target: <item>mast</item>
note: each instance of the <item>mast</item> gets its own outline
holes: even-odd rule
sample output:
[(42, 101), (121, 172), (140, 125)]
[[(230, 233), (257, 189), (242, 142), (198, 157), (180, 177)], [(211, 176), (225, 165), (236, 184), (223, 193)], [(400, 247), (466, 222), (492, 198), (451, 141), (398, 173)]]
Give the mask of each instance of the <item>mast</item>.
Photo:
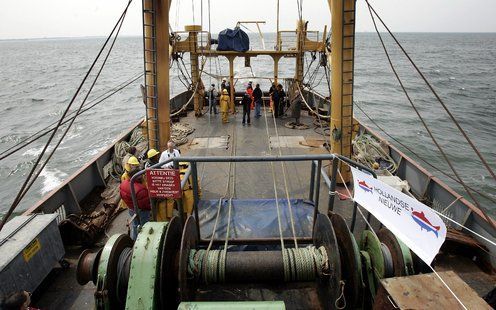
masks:
[[(331, 12), (331, 52), (328, 58), (331, 65), (331, 113), (330, 130), (331, 152), (351, 158), (352, 151), (353, 111), (353, 89), (354, 67), (355, 25), (355, 0), (328, 0), (329, 7)], [(348, 165), (340, 165), (340, 171), (345, 182), (349, 182), (350, 178), (350, 170)]]
[(158, 150), (165, 147), (170, 137), (170, 109), (169, 98), (170, 94), (169, 85), (169, 14), (170, 3), (169, 0), (143, 0), (142, 4), (143, 8), (143, 23), (145, 86), (145, 96), (147, 127), (149, 144), (149, 148), (154, 148)]

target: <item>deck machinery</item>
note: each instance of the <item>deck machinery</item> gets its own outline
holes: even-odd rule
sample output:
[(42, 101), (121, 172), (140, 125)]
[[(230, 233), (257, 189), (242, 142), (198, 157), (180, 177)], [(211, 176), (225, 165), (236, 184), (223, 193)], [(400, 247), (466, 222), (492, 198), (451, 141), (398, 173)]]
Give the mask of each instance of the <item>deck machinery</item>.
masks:
[[(184, 219), (177, 217), (165, 222), (149, 222), (143, 226), (135, 243), (125, 234), (113, 235), (102, 249), (96, 252), (87, 250), (81, 255), (78, 266), (78, 282), (83, 285), (90, 281), (96, 285), (95, 304), (97, 309), (158, 309), (194, 306), (198, 309), (213, 307), (208, 301), (224, 301), (231, 308), (246, 307), (245, 300), (252, 309), (259, 307), (264, 309), (299, 308), (320, 309), (341, 308), (371, 308), (380, 278), (414, 274), (414, 264), (410, 250), (384, 228), (376, 235), (366, 229), (358, 243), (343, 217), (333, 212), (336, 178), (328, 176), (322, 168), (322, 161), (332, 161), (332, 170), (337, 170), (340, 161), (375, 175), (373, 171), (346, 158), (331, 154), (303, 156), (299, 155), (263, 157), (191, 157), (181, 158), (181, 162), (189, 162), (192, 168), (199, 162), (242, 162), (307, 161), (311, 162), (308, 199), (302, 206), (294, 203), (292, 212), (299, 215), (296, 234), (275, 232), (253, 238), (246, 237), (255, 228), (244, 226), (248, 234), (238, 233), (236, 237), (229, 238), (226, 234), (239, 219), (234, 215), (222, 230), (220, 225), (211, 234), (197, 218), (205, 219), (201, 206), (202, 202), (196, 191), (193, 214)], [(221, 199), (218, 207), (236, 206), (232, 213), (243, 208), (248, 215), (251, 208), (260, 202), (240, 199)], [(318, 201), (321, 178), (328, 186), (328, 205), (318, 207)], [(273, 223), (278, 223), (288, 233), (291, 229), (291, 217), (274, 215)], [(270, 199), (264, 202), (267, 207), (288, 209), (283, 200)], [(198, 188), (198, 182), (194, 181), (193, 187)]]

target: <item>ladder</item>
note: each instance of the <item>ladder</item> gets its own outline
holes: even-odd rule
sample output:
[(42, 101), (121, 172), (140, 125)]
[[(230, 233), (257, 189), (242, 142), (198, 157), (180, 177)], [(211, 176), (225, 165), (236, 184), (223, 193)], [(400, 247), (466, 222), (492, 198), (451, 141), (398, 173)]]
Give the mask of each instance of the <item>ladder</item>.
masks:
[(160, 151), (159, 138), (158, 113), (157, 86), (157, 65), (156, 18), (154, 4), (155, 0), (142, 0), (143, 14), (143, 39), (144, 61), (145, 85), (145, 90), (144, 92), (146, 108), (146, 120), (148, 131), (148, 148), (154, 148)]
[(352, 149), (353, 115), (353, 99), (354, 77), (354, 59), (355, 37), (355, 0), (344, 0), (343, 4), (344, 6), (342, 16), (343, 20), (342, 27), (343, 40), (342, 49), (342, 64), (341, 68), (342, 77), (341, 94), (342, 98), (341, 119), (341, 138), (340, 142), (341, 146), (341, 154), (351, 158)]

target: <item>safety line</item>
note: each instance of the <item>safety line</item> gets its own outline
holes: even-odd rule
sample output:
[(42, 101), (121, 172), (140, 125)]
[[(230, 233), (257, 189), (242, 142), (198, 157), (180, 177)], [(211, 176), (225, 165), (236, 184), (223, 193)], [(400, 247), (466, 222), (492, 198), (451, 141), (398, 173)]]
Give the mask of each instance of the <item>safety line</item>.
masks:
[[(281, 160), (281, 169), (282, 167), (284, 185), (290, 218), (291, 227), (295, 246), (295, 248), (298, 248), (293, 216), (292, 207), (290, 199), (288, 186), (287, 181), (286, 169), (285, 162)], [(278, 141), (279, 146), (278, 149), (279, 156), (282, 156), (282, 151), (281, 142), (277, 127), (277, 124), (275, 116), (275, 112), (273, 112), (272, 115), (274, 126), (275, 133)], [(280, 103), (275, 106), (277, 110)], [(270, 138), (268, 135), (269, 141), (270, 144)], [(267, 133), (268, 131), (268, 126), (267, 128)], [(266, 113), (265, 116), (266, 118)]]
[[(421, 115), (407, 91), (393, 64), (389, 54), (378, 29), (372, 11), (370, 4), (368, 4), (369, 11), (377, 34), (378, 34), (380, 41), (392, 70), (411, 106), (419, 118), (422, 124), (441, 154), (448, 165), (462, 185), (467, 193), (472, 199), (475, 204), (483, 214), (487, 222), (496, 230), (496, 225), (487, 214), (472, 193), (467, 187), (465, 183), (458, 173), (453, 165), (447, 155), (437, 141), (432, 132)], [(366, 0), (367, 4), (369, 2)]]
[[(274, 167), (274, 163), (270, 160), (270, 164), (273, 180), (273, 184), (275, 199), (277, 215), (279, 234), (280, 236), (281, 250), (283, 258), (284, 271), (285, 279), (289, 279), (289, 263), (287, 258), (287, 254), (285, 250), (285, 246), (284, 244), (282, 228), (280, 211), (278, 197), (276, 180), (276, 176)], [(266, 126), (266, 130), (268, 146), (268, 152), (271, 156), (270, 137), (268, 126), (266, 106), (264, 103), (264, 117)]]
[[(478, 149), (473, 143), (459, 123), (429, 82), (400, 43), (381, 18), (367, 0), (366, 0), (371, 16), (373, 10), (374, 13), (391, 36), (415, 69), (420, 76), (434, 95), (439, 103), (440, 103), (460, 132), (461, 132), (465, 139), (469, 144), (493, 178), (496, 182), (496, 175), (482, 155)], [(375, 24), (375, 20), (372, 16), (373, 19)], [(377, 26), (376, 29), (377, 32)]]
[[(60, 144), (74, 121), (74, 118), (66, 129), (58, 143), (48, 157), (40, 170), (35, 174), (35, 171), (42, 158), (55, 135), (59, 127), (79, 93), (86, 80), (89, 76), (97, 61), (110, 40), (116, 29), (118, 29), (112, 43), (105, 60), (101, 66), (100, 72), (102, 70), (106, 60), (111, 51), (125, 18), (128, 9), (133, 0), (129, 0), (126, 7), (119, 18), (105, 42), (103, 46), (102, 46), (93, 62), (65, 110), (60, 119), (55, 129), (48, 140), (38, 158), (32, 167), (30, 172), (27, 177), (12, 204), (0, 223), (0, 232), (10, 216), (26, 193), (30, 188), (50, 159)], [(86, 99), (91, 91), (99, 76), (99, 72), (95, 78), (93, 83), (85, 98), (79, 108), (78, 112), (80, 111)], [(31, 183), (30, 181), (34, 173), (35, 175)]]
[[(438, 167), (434, 165), (429, 162), (416, 152), (412, 149), (390, 134), (373, 119), (361, 108), (359, 104), (355, 100), (354, 104), (376, 127), (388, 137), (403, 147), (423, 162), (452, 180), (457, 183), (461, 185), (460, 181), (455, 178)], [(483, 197), (491, 201), (496, 203), (496, 199), (493, 198), (482, 192), (481, 192), (474, 188), (468, 185), (466, 185), (469, 189)]]
[[(427, 264), (430, 268), (433, 271), (443, 284), (450, 292), (461, 306), (465, 309), (467, 309), (465, 306), (457, 296), (446, 283), (439, 275), (434, 269), (433, 267), (428, 264)], [(367, 225), (375, 236), (377, 237), (377, 236), (374, 230), (369, 222), (363, 214), (358, 204), (357, 203), (357, 208), (360, 214)], [(342, 176), (338, 168), (338, 174), (339, 174), (347, 192), (348, 192), (349, 196), (348, 198), (350, 198), (353, 202), (354, 200), (352, 197), (351, 193), (346, 185)]]

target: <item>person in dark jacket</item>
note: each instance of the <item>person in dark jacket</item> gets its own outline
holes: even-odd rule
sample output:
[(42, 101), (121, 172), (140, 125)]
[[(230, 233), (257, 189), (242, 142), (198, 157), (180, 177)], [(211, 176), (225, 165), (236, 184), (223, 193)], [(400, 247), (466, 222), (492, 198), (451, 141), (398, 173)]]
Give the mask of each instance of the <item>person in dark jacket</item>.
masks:
[(255, 117), (258, 118), (261, 116), (261, 106), (263, 102), (262, 99), (263, 94), (260, 88), (260, 84), (256, 84), (256, 86), (253, 92), (253, 97), (255, 104)]
[(247, 90), (244, 95), (241, 102), (243, 107), (243, 118), (242, 123), (244, 126), (245, 122), (245, 118), (247, 115), (247, 121), (248, 125), (251, 125), (250, 114), (251, 114), (251, 110), (250, 108), (252, 100), (250, 95)]
[(138, 226), (142, 226), (149, 221), (150, 217), (150, 211), (151, 209), (149, 196), (147, 188), (142, 184), (142, 177), (140, 176), (134, 183), (134, 188), (138, 209), (139, 210), (135, 210), (132, 199), (131, 192), (131, 185), (130, 180), (125, 180), (121, 183), (120, 188), (120, 195), (122, 200), (124, 201), (128, 208), (131, 218), (135, 215), (136, 211), (139, 218), (134, 218), (132, 222), (131, 237), (135, 241), (138, 234)]
[(269, 112), (273, 112), (274, 110), (274, 103), (273, 99), (274, 93), (276, 89), (276, 84), (274, 83), (273, 82), (269, 90), (270, 106)]
[(285, 93), (281, 84), (278, 84), (276, 94), (277, 92), (277, 102), (275, 102), (276, 107), (277, 111), (276, 115), (279, 116), (283, 116), (284, 112), (284, 102), (286, 94)]

